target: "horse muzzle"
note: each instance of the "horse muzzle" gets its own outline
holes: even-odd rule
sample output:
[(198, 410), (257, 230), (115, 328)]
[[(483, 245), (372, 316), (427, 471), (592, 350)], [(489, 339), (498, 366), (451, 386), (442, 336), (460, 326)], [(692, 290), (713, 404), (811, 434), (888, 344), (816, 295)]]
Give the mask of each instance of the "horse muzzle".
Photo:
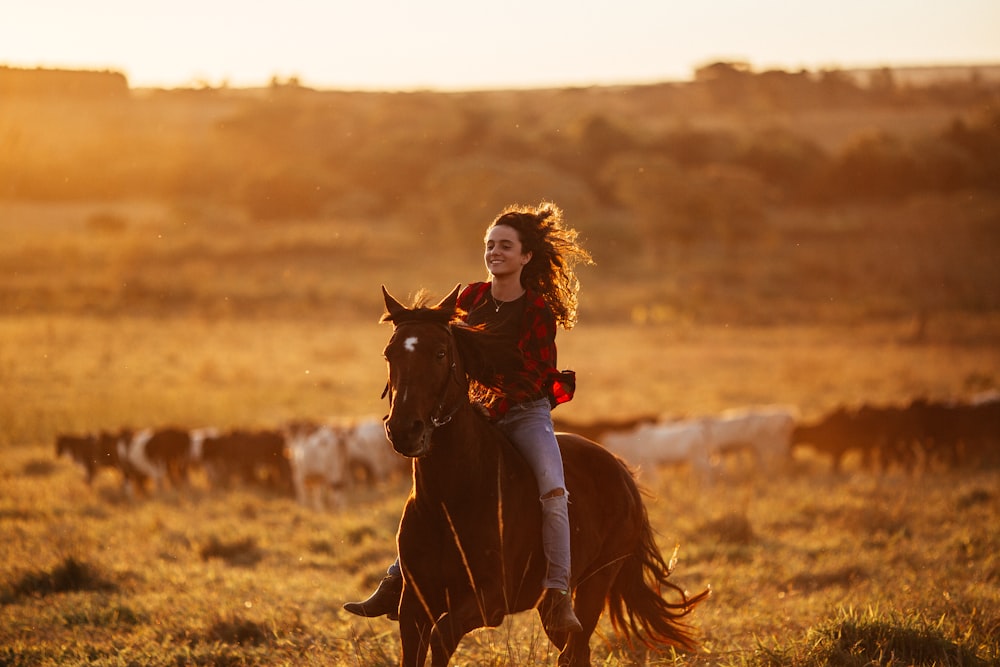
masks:
[(385, 421), (386, 436), (392, 444), (394, 450), (405, 457), (417, 458), (429, 453), (431, 446), (431, 438), (434, 428), (430, 423), (419, 419), (399, 419), (391, 415)]

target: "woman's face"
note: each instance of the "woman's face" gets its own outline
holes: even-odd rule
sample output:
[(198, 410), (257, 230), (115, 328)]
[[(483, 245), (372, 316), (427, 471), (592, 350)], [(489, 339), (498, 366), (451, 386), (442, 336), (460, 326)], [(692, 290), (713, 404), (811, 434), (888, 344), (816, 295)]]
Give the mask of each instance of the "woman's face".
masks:
[(485, 250), (484, 257), (486, 266), (491, 275), (497, 277), (515, 274), (519, 274), (522, 269), (531, 259), (531, 252), (523, 253), (522, 244), (517, 231), (508, 225), (499, 224), (492, 227), (489, 231), (485, 240)]

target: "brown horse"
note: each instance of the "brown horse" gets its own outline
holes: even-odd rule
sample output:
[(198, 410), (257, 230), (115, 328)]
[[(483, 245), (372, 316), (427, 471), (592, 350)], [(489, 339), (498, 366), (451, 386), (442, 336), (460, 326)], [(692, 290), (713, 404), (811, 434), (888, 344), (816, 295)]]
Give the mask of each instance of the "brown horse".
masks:
[[(494, 341), (487, 331), (465, 325), (456, 312), (458, 288), (436, 305), (404, 307), (382, 287), (387, 309), (382, 319), (395, 325), (384, 354), (388, 364), (389, 413), (384, 426), (395, 450), (413, 460), (413, 482), (396, 537), (404, 581), (399, 610), (402, 666), (422, 666), (430, 649), (433, 666), (446, 666), (463, 635), (477, 628), (498, 626), (506, 615), (537, 607), (544, 617), (547, 598), (541, 595), (546, 563), (542, 550), (540, 501), (532, 471), (501, 432), (477, 411), (469, 399), (469, 381), (489, 377)], [(710, 594), (708, 589), (692, 597), (667, 579), (672, 568), (659, 553), (635, 479), (623, 462), (597, 444), (574, 434), (558, 434), (564, 464), (569, 499), (574, 610), (584, 629), (580, 633), (549, 633), (549, 639), (561, 650), (558, 665), (590, 665), (589, 640), (606, 605), (615, 633), (631, 643), (635, 637), (648, 646), (667, 645), (692, 651), (697, 643), (682, 618)], [(680, 598), (670, 603), (660, 594), (666, 589)]]

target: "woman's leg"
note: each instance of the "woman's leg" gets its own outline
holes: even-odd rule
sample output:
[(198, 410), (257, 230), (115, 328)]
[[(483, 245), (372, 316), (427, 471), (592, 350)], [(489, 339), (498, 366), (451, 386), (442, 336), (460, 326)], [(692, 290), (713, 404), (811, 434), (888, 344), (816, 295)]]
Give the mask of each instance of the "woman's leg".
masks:
[(526, 460), (534, 473), (542, 507), (542, 531), (543, 547), (548, 563), (547, 575), (543, 583), (545, 588), (554, 588), (565, 591), (569, 589), (570, 577), (570, 535), (568, 513), (568, 495), (566, 491), (561, 454), (553, 428), (548, 400), (542, 400), (516, 406), (497, 423)]
[(516, 406), (498, 423), (500, 427), (529, 464), (534, 473), (542, 507), (542, 546), (548, 564), (543, 586), (546, 590), (539, 607), (547, 633), (580, 632), (582, 627), (574, 612), (570, 590), (571, 555), (568, 510), (568, 495), (565, 484), (561, 453), (554, 433), (549, 403), (546, 399)]

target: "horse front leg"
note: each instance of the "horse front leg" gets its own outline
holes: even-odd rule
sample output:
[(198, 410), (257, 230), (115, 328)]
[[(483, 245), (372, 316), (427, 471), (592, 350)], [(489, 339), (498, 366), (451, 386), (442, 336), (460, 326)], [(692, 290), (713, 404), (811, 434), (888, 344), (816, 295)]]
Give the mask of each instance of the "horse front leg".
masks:
[(445, 667), (456, 650), (462, 638), (471, 631), (487, 626), (494, 627), (499, 626), (505, 615), (501, 607), (490, 607), (474, 595), (468, 595), (459, 597), (450, 610), (439, 617), (435, 623), (430, 636), (431, 664), (435, 667)]
[(402, 667), (423, 667), (429, 648), (432, 667), (446, 667), (456, 650), (461, 639), (468, 630), (454, 627), (455, 618), (447, 612), (441, 615), (435, 623), (425, 623), (426, 616), (413, 623), (410, 619), (404, 620), (404, 611), (400, 609), (401, 663)]
[(410, 594), (404, 589), (399, 608), (399, 629), (401, 646), (400, 667), (423, 667), (426, 661), (433, 627), (433, 623), (415, 595)]

